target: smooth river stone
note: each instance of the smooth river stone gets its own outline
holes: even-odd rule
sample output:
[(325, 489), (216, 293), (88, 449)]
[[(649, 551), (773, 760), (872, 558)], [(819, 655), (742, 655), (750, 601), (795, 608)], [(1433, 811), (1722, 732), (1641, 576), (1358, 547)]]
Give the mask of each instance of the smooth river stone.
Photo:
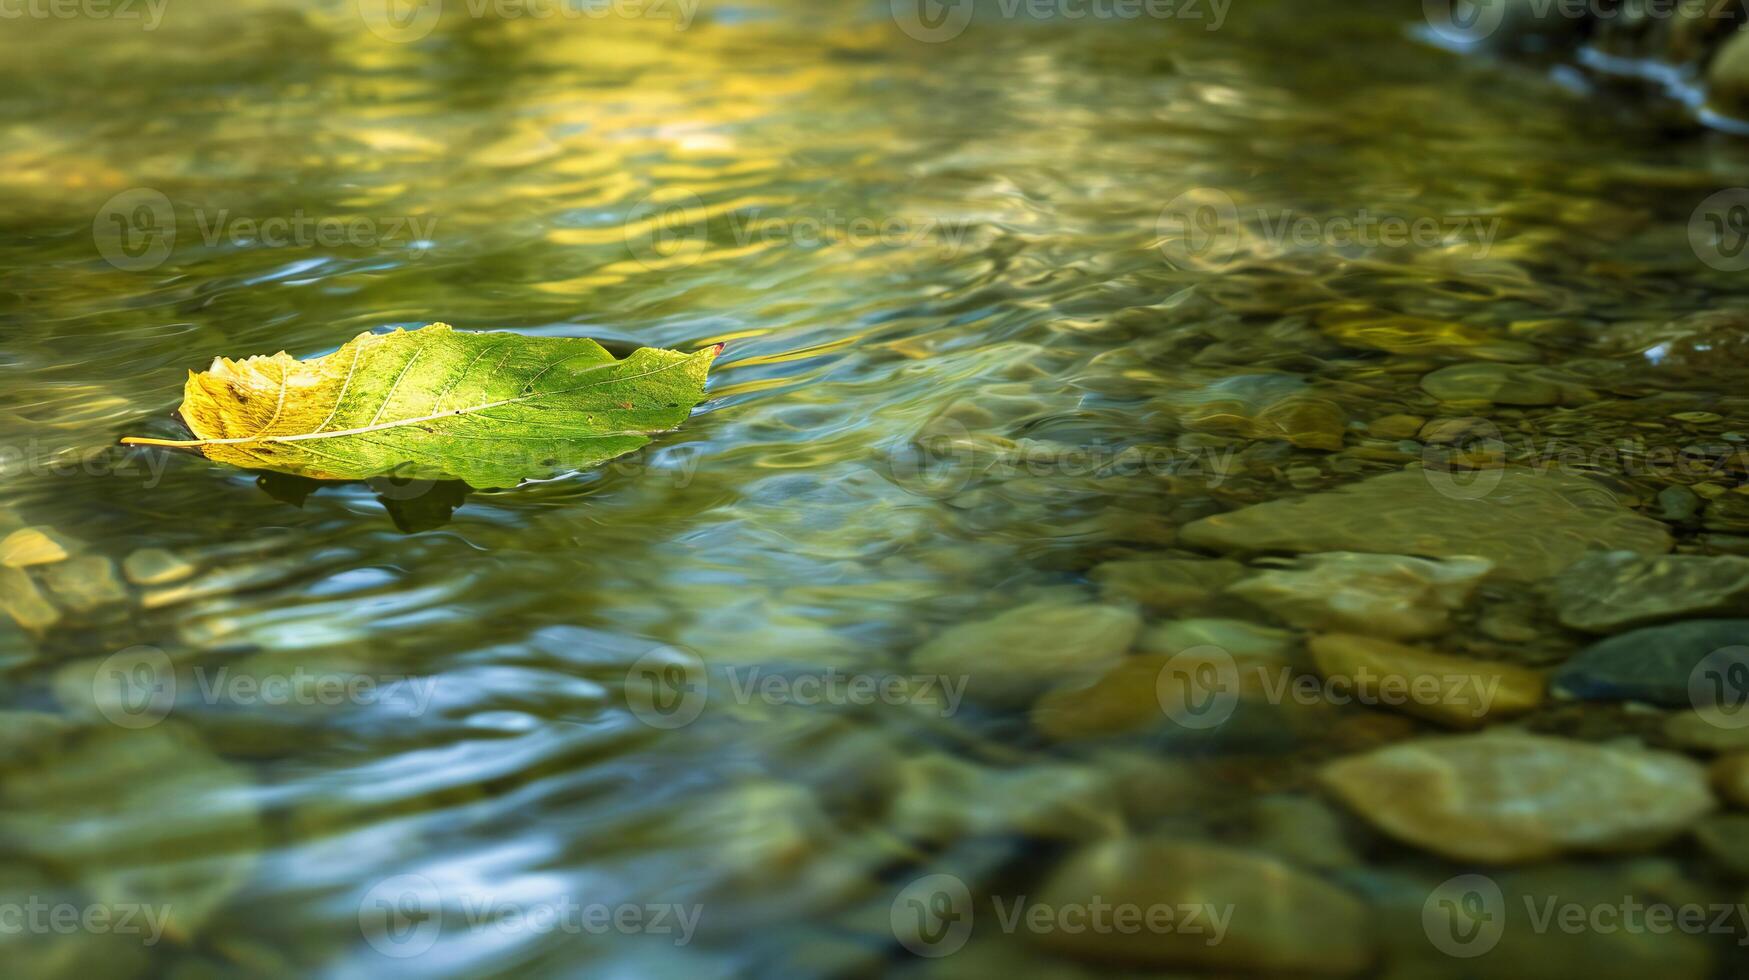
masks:
[[(1037, 904), (1054, 909), (1078, 907), (1201, 907), (1201, 932), (1190, 931), (1193, 920), (1177, 921), (1183, 929), (1028, 930), (1029, 939), (1052, 952), (1091, 962), (1249, 971), (1271, 971), (1343, 976), (1364, 970), (1373, 959), (1375, 942), (1366, 905), (1351, 893), (1272, 857), (1205, 842), (1151, 837), (1114, 839), (1085, 847), (1067, 858), (1038, 893)], [(1215, 927), (1208, 920), (1208, 905), (1229, 918), (1225, 935), (1215, 942)]]
[(1246, 573), (1245, 566), (1233, 561), (1196, 559), (1141, 559), (1104, 562), (1092, 569), (1088, 576), (1100, 586), (1101, 596), (1109, 600), (1138, 602), (1152, 609), (1167, 610), (1204, 601)]
[(161, 585), (182, 580), (192, 575), (196, 569), (192, 563), (167, 550), (156, 548), (145, 548), (134, 551), (123, 561), (123, 571), (128, 581), (141, 586)]
[(1347, 425), (1346, 415), (1333, 401), (1315, 395), (1303, 376), (1284, 374), (1243, 374), (1200, 385), (1188, 385), (1159, 396), (1159, 403), (1189, 431), (1262, 440), (1283, 440), (1296, 447), (1334, 451), (1342, 448)]
[(1308, 648), (1319, 673), (1328, 680), (1341, 680), (1357, 692), (1365, 702), (1449, 725), (1469, 728), (1533, 709), (1543, 700), (1544, 680), (1539, 672), (1510, 664), (1455, 657), (1365, 636), (1328, 633), (1308, 639)]
[(0, 565), (15, 568), (22, 568), (59, 562), (68, 558), (71, 553), (77, 550), (77, 543), (48, 527), (31, 527), (15, 531), (0, 540)]
[(51, 591), (74, 612), (88, 612), (107, 604), (126, 601), (128, 593), (119, 576), (114, 561), (104, 556), (86, 556), (49, 566), (43, 578)]
[(956, 625), (938, 634), (912, 654), (913, 671), (945, 676), (956, 682), (965, 677), (967, 697), (1000, 706), (1021, 707), (1058, 683), (1078, 677), (1096, 676), (1123, 659), (1142, 624), (1139, 615), (1129, 607), (1049, 601), (1015, 608), (989, 619)]
[(1338, 552), (1304, 556), (1297, 567), (1265, 571), (1228, 587), (1228, 594), (1239, 596), (1295, 626), (1305, 629), (1364, 632), (1400, 639), (1429, 637), (1447, 631), (1451, 612), (1462, 608), (1492, 564), (1485, 559), (1459, 558), (1437, 561), (1393, 555)]
[(1418, 739), (1329, 763), (1319, 774), (1323, 784), (1351, 809), (1385, 833), (1407, 843), (1458, 861), (1509, 863), (1545, 859), (1569, 852), (1610, 852), (1653, 847), (1677, 835), (1715, 807), (1704, 767), (1674, 753), (1603, 746), (1561, 738), (1505, 732)]
[(1629, 552), (1607, 552), (1588, 555), (1572, 565), (1555, 580), (1552, 597), (1559, 620), (1569, 627), (1596, 633), (1605, 633), (1681, 617), (1749, 614), (1749, 557), (1675, 555), (1649, 556)]
[(1526, 406), (1543, 406), (1560, 404), (1564, 392), (1560, 385), (1534, 377), (1524, 370), (1493, 363), (1470, 363), (1449, 366), (1432, 372), (1421, 379), (1420, 386), (1429, 394), (1443, 401), (1484, 401), (1495, 404)]
[(1562, 665), (1551, 678), (1551, 686), (1559, 692), (1584, 700), (1632, 700), (1672, 707), (1700, 707), (1693, 703), (1690, 684), (1696, 667), (1712, 653), (1726, 647), (1749, 646), (1749, 619), (1704, 619), (1643, 628), (1596, 642)]
[(1408, 470), (1384, 475), (1306, 497), (1271, 501), (1191, 522), (1181, 530), (1184, 545), (1237, 553), (1351, 551), (1448, 557), (1479, 556), (1496, 563), (1490, 578), (1528, 583), (1552, 577), (1592, 550), (1618, 549), (1656, 555), (1670, 551), (1672, 541), (1664, 524), (1634, 513), (1591, 479), (1549, 470), (1512, 468), (1498, 471), (1499, 483), (1480, 497), (1451, 491), (1441, 475)]
[(34, 633), (40, 633), (58, 622), (62, 615), (59, 609), (50, 602), (37, 585), (26, 572), (12, 567), (0, 566), (0, 611), (5, 613), (21, 626)]

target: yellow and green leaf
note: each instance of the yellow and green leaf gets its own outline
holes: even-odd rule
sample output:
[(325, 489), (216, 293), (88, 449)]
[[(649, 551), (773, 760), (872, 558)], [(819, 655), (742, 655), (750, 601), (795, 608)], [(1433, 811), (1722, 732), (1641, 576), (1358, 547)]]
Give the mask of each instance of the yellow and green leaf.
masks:
[(654, 434), (676, 428), (703, 397), (707, 372), (721, 346), (690, 353), (644, 347), (619, 360), (589, 339), (534, 337), (504, 332), (462, 332), (439, 322), (417, 330), (361, 335), (327, 356), (300, 361), (286, 353), (235, 360), (218, 357), (206, 372), (190, 372), (179, 414), (195, 438), (180, 440), (128, 437), (125, 444), (194, 448), (217, 462), (320, 479), (355, 480), (385, 475), (429, 479), (458, 479), (480, 488), (513, 486), (522, 481), (595, 466), (646, 445)]

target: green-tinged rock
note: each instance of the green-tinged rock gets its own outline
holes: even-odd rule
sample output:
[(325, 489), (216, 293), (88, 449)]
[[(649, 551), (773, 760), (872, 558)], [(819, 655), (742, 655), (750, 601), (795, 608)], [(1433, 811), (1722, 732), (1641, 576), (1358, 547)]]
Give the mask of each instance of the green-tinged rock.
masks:
[(128, 581), (136, 585), (145, 586), (161, 585), (179, 581), (192, 575), (197, 569), (192, 563), (169, 551), (157, 548), (146, 548), (134, 551), (123, 561), (123, 571)]
[(1542, 702), (1545, 681), (1538, 672), (1510, 664), (1454, 657), (1371, 637), (1342, 634), (1326, 634), (1310, 638), (1308, 648), (1320, 674), (1343, 689), (1354, 692), (1361, 702), (1457, 727), (1476, 728), (1486, 722), (1528, 712)]
[(1284, 795), (1264, 796), (1256, 800), (1250, 811), (1253, 834), (1251, 845), (1276, 856), (1297, 867), (1324, 869), (1357, 867), (1363, 863), (1350, 844), (1343, 827), (1344, 817), (1316, 796)]
[(1445, 557), (1476, 556), (1495, 562), (1491, 578), (1517, 582), (1538, 581), (1556, 574), (1590, 551), (1611, 548), (1658, 555), (1670, 550), (1671, 540), (1667, 526), (1631, 511), (1602, 486), (1586, 478), (1550, 470), (1511, 468), (1479, 476), (1488, 482), (1456, 485), (1449, 474), (1412, 470), (1388, 474), (1302, 498), (1272, 501), (1192, 522), (1180, 531), (1184, 545), (1235, 553), (1352, 551)]
[(1701, 502), (1697, 494), (1685, 486), (1672, 486), (1665, 488), (1659, 492), (1656, 499), (1660, 507), (1660, 516), (1663, 520), (1678, 522), (1685, 521), (1693, 517), (1700, 510)]
[(1122, 829), (1121, 806), (1109, 775), (1085, 766), (1043, 765), (1009, 770), (985, 768), (950, 756), (937, 753), (901, 762), (897, 776), (899, 785), (887, 819), (887, 828), (908, 839), (943, 845), (970, 835), (1012, 833), (1043, 839), (1080, 840), (1108, 835)]
[(1711, 714), (1697, 711), (1683, 711), (1671, 715), (1665, 719), (1662, 731), (1664, 739), (1673, 746), (1696, 752), (1726, 752), (1749, 749), (1749, 726), (1719, 725), (1719, 719)]
[(1380, 980), (1475, 980), (1508, 976), (1516, 980), (1643, 980), (1648, 977), (1699, 980), (1714, 976), (1714, 938), (1665, 927), (1686, 904), (1709, 901), (1704, 891), (1697, 895), (1662, 862), (1633, 859), (1563, 863), (1515, 869), (1445, 867), (1418, 873), (1370, 870), (1344, 879), (1367, 896), (1376, 912), (1376, 933), (1384, 947)]
[(1693, 829), (1693, 835), (1715, 864), (1736, 877), (1749, 878), (1749, 814), (1733, 813), (1720, 813), (1708, 816), (1697, 823)]
[(1037, 903), (1054, 908), (1107, 906), (1199, 908), (1231, 913), (1221, 936), (1210, 921), (1194, 932), (1188, 919), (1177, 923), (1178, 928), (1028, 930), (1027, 938), (1046, 950), (1073, 958), (1103, 963), (1346, 976), (1364, 970), (1373, 958), (1375, 942), (1367, 907), (1355, 895), (1271, 857), (1204, 842), (1153, 837), (1116, 839), (1089, 846), (1069, 857), (1040, 890)]
[(1683, 617), (1710, 615), (1749, 614), (1749, 558), (1722, 556), (1665, 555), (1650, 556), (1627, 552), (1605, 552), (1585, 556), (1563, 572), (1555, 581), (1552, 596), (1558, 617), (1564, 625), (1585, 631), (1603, 633)]
[(1324, 333), (1347, 346), (1378, 350), (1407, 355), (1451, 357), (1474, 357), (1497, 361), (1523, 362), (1537, 360), (1536, 348), (1523, 342), (1495, 336), (1482, 328), (1458, 322), (1409, 316), (1376, 309), (1360, 304), (1344, 304), (1327, 311), (1319, 317), (1318, 324)]
[(50, 874), (23, 861), (0, 861), (0, 907), (7, 910), (9, 922), (0, 931), (0, 959), (8, 976), (35, 978), (98, 978), (120, 980), (146, 975), (155, 958), (162, 963), (166, 906), (136, 905), (118, 908), (101, 905), (60, 874)]
[(1715, 806), (1704, 769), (1690, 759), (1671, 753), (1596, 745), (1567, 739), (1507, 732), (1424, 738), (1337, 760), (1320, 771), (1321, 782), (1342, 802), (1381, 831), (1404, 842), (1458, 861), (1510, 863), (1547, 859), (1568, 852), (1612, 852), (1654, 847), (1682, 832)]
[(1100, 564), (1089, 573), (1089, 577), (1100, 586), (1102, 597), (1108, 600), (1139, 603), (1151, 609), (1168, 610), (1206, 600), (1245, 574), (1245, 566), (1233, 561), (1167, 558), (1111, 561)]
[(144, 903), (167, 909), (166, 940), (187, 941), (248, 877), (265, 840), (258, 815), (252, 780), (246, 770), (218, 758), (192, 730), (170, 720), (153, 727), (131, 730), (103, 726), (73, 738), (64, 751), (40, 756), (0, 778), (0, 836), (16, 851), (64, 870), (104, 904)]
[(1342, 447), (1347, 419), (1342, 410), (1330, 399), (1318, 396), (1303, 377), (1284, 374), (1242, 374), (1199, 385), (1188, 385), (1159, 396), (1159, 403), (1189, 431), (1264, 440), (1281, 440), (1302, 448), (1336, 450)]
[(1185, 743), (1237, 749), (1277, 747), (1295, 737), (1294, 721), (1304, 717), (1309, 723), (1299, 727), (1311, 729), (1327, 722), (1331, 706), (1325, 703), (1301, 704), (1286, 693), (1296, 674), (1291, 666), (1276, 655), (1243, 656), (1205, 644), (1174, 655), (1153, 654), (1125, 657), (1092, 683), (1068, 682), (1039, 698), (1031, 711), (1032, 724), (1043, 736), (1059, 741), (1147, 734)]
[(40, 634), (60, 621), (62, 614), (47, 598), (28, 573), (20, 569), (0, 565), (0, 609), (26, 630)]
[(966, 680), (967, 697), (1001, 706), (1022, 707), (1051, 686), (1073, 678), (1095, 676), (1124, 658), (1141, 625), (1139, 614), (1128, 608), (1106, 605), (1046, 601), (1013, 609), (992, 618), (956, 625), (941, 632), (912, 655), (911, 666), (916, 671)]
[(49, 588), (67, 607), (76, 612), (88, 612), (105, 605), (122, 602), (128, 598), (128, 591), (119, 576), (114, 562), (106, 557), (93, 555), (71, 559), (48, 567), (44, 574), (44, 579)]
[(25, 710), (0, 710), (0, 756), (12, 761), (52, 745), (59, 739), (73, 730), (73, 724), (63, 716), (45, 712)]
[(1375, 419), (1368, 424), (1368, 432), (1377, 438), (1396, 440), (1413, 439), (1427, 422), (1424, 417), (1415, 415), (1393, 414)]
[(1173, 655), (1198, 646), (1215, 646), (1225, 650), (1239, 660), (1285, 661), (1297, 642), (1294, 632), (1262, 625), (1244, 620), (1212, 618), (1197, 618), (1182, 620), (1169, 620), (1149, 625), (1136, 641), (1138, 652)]
[(1451, 612), (1462, 608), (1492, 565), (1487, 559), (1457, 558), (1437, 561), (1399, 556), (1346, 552), (1307, 555), (1294, 567), (1265, 571), (1230, 586), (1226, 591), (1261, 607), (1290, 624), (1304, 629), (1369, 632), (1388, 637), (1408, 639), (1432, 636), (1447, 631)]
[(1463, 402), (1486, 402), (1494, 404), (1526, 406), (1543, 406), (1559, 404), (1563, 399), (1564, 386), (1535, 377), (1527, 371), (1500, 364), (1483, 362), (1448, 366), (1423, 376), (1420, 383), (1423, 390), (1442, 401)]
[[(1714, 619), (1687, 621), (1638, 629), (1596, 642), (1562, 665), (1550, 678), (1553, 690), (1584, 700), (1632, 700), (1673, 707), (1705, 707), (1695, 703), (1696, 670), (1711, 654), (1729, 647), (1749, 646), (1749, 619)], [(1724, 675), (1732, 656), (1722, 653), (1719, 665), (1720, 678), (1729, 681)], [(1749, 655), (1739, 659), (1749, 662)]]

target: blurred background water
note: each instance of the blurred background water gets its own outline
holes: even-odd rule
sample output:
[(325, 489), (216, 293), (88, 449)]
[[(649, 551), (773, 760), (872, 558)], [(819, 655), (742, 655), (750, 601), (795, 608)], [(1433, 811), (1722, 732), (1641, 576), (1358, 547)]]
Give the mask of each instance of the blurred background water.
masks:
[[(667, 0), (638, 8), (190, 0), (143, 1), (105, 16), (7, 16), (0, 44), (0, 533), (54, 558), (9, 569), (0, 632), (0, 886), (18, 902), (169, 909), (161, 942), (103, 930), (8, 932), (0, 948), (20, 976), (860, 975), (1092, 970), (1099, 952), (1036, 946), (983, 921), (953, 957), (916, 957), (891, 923), (896, 896), (921, 875), (950, 873), (977, 893), (1025, 894), (1076, 846), (1133, 831), (1282, 852), (1281, 827), (1334, 826), (1314, 849), (1384, 916), (1400, 890), (1417, 895), (1366, 961), (1397, 975), (1465, 975), (1417, 947), (1420, 897), (1454, 868), (1368, 837), (1306, 794), (1314, 762), (1406, 736), (1420, 723), (1368, 709), (1272, 713), (1226, 739), (1048, 730), (1019, 703), (915, 690), (913, 653), (945, 630), (1028, 604), (1091, 601), (1100, 562), (1172, 554), (1182, 524), (1249, 503), (1330, 488), (1422, 459), (1417, 422), (1440, 414), (1417, 379), (1451, 361), (1540, 366), (1577, 397), (1633, 403), (1606, 427), (1504, 398), (1460, 413), (1593, 449), (1631, 433), (1679, 447), (1729, 431), (1744, 368), (1728, 343), (1695, 342), (1642, 357), (1645, 325), (1742, 306), (1749, 282), (1690, 221), (1709, 194), (1743, 183), (1749, 160), (1740, 143), (1678, 126), (1654, 106), (1582, 92), (1569, 74), (1441, 52), (1413, 36), (1419, 5), (1378, 0), (1199, 3), (1162, 16), (1080, 18), (988, 4), (963, 26), (881, 2)], [(329, 352), (358, 333), (433, 322), (689, 350), (726, 341), (707, 402), (684, 428), (616, 466), (519, 489), (287, 484), (179, 454), (114, 447), (124, 433), (170, 435), (184, 375), (218, 355)], [(1483, 597), (1529, 625), (1518, 643), (1463, 625), (1456, 646), (1533, 664), (1559, 660), (1580, 641), (1525, 612), (1522, 589)], [(1149, 629), (1194, 617), (1274, 637), (1282, 622), (1234, 597), (1206, 596), (1180, 610), (1143, 609)], [(1372, 215), (1436, 221), (1434, 237), (1396, 245), (1327, 230)], [(553, 928), (569, 903), (674, 919), (671, 927)], [(1661, 865), (1571, 865), (1568, 872), (1694, 888), (1672, 854)], [(1630, 505), (1645, 511), (1665, 485), (1603, 462), (1592, 467)], [(809, 695), (797, 678), (910, 684), (898, 696)], [(1271, 233), (1263, 214), (1323, 228), (1303, 241)], [(1715, 414), (1704, 433), (1667, 418), (1682, 410)], [(1583, 951), (1605, 963), (1648, 963), (1611, 946)]]

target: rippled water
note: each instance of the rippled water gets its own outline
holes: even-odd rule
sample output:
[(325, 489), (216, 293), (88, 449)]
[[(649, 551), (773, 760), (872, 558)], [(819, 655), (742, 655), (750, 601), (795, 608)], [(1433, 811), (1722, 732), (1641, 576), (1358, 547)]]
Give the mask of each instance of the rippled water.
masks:
[[(1740, 348), (1656, 330), (1680, 316), (1742, 308), (1749, 283), (1690, 215), (1749, 171), (1742, 144), (1690, 131), (1631, 99), (1578, 95), (1567, 78), (1423, 47), (1407, 30), (1416, 4), (1238, 1), (1225, 16), (1070, 21), (987, 9), (958, 37), (924, 43), (881, 3), (765, 2), (594, 18), (473, 17), (456, 2), (434, 23), (363, 20), (355, 3), (169, 2), (154, 30), (124, 19), (22, 19), (4, 26), (0, 142), (0, 526), (45, 528), (74, 558), (4, 581), (0, 888), (54, 904), (168, 908), (162, 942), (101, 930), (13, 932), (0, 945), (19, 975), (654, 975), (954, 973), (1091, 970), (981, 922), (966, 949), (939, 960), (913, 956), (891, 925), (896, 896), (922, 874), (952, 874), (980, 893), (1027, 894), (1075, 844), (1130, 830), (1270, 849), (1259, 800), (1305, 797), (1315, 762), (1410, 735), (1422, 723), (1362, 707), (1289, 718), (1212, 746), (1150, 731), (1055, 738), (1020, 704), (873, 686), (920, 673), (911, 654), (946, 629), (1033, 602), (1091, 600), (1101, 561), (1204, 553), (1175, 542), (1181, 525), (1247, 504), (1329, 488), (1424, 461), (1414, 433), (1367, 429), (1386, 414), (1483, 416), (1506, 433), (1564, 440), (1621, 500), (1649, 514), (1664, 484), (1603, 451), (1630, 434), (1668, 448), (1724, 439), (1745, 419)], [(287, 484), (177, 454), (113, 447), (124, 433), (170, 434), (184, 372), (220, 355), (329, 352), (359, 332), (437, 321), (638, 346), (726, 345), (707, 402), (684, 429), (608, 469), (512, 490)], [(1567, 405), (1440, 408), (1417, 384), (1433, 368), (1469, 361), (1546, 367)], [(1538, 666), (1560, 660), (1583, 641), (1526, 611), (1528, 587), (1494, 586), (1485, 603), (1532, 624), (1528, 640), (1501, 642), (1465, 619), (1454, 647)], [(1384, 845), (1344, 816), (1359, 892), (1372, 873), (1448, 877), (1458, 866)], [(695, 927), (542, 928), (569, 906), (700, 913)], [(1369, 216), (1434, 219), (1434, 238), (1395, 244), (1366, 238)], [(1281, 626), (1257, 607), (1223, 596), (1148, 620), (1217, 616)], [(1463, 963), (1398, 953), (1381, 960), (1399, 975), (1459, 976)], [(1555, 712), (1543, 727), (1630, 733), (1630, 721)], [(1684, 538), (1729, 552), (1732, 527), (1689, 524)]]

